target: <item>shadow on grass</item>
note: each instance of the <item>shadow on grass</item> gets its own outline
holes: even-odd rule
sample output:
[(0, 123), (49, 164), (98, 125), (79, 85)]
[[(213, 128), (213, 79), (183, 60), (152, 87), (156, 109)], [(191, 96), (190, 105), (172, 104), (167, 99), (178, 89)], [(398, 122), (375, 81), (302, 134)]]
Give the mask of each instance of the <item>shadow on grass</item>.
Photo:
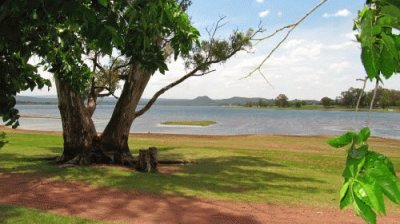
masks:
[[(179, 197), (157, 196), (149, 194), (133, 194), (129, 192), (120, 191), (110, 188), (92, 188), (85, 185), (67, 182), (49, 182), (43, 181), (43, 177), (36, 177), (32, 175), (9, 174), (0, 175), (0, 183), (7, 183), (7, 186), (0, 184), (0, 203), (7, 203), (19, 205), (46, 211), (63, 211), (64, 214), (73, 215), (84, 215), (85, 217), (104, 221), (109, 221), (127, 223), (145, 223), (149, 222), (154, 223), (220, 223), (221, 221), (234, 220), (234, 223), (263, 223), (254, 218), (251, 214), (243, 214), (237, 211), (231, 210), (223, 210), (212, 203), (201, 201), (188, 197)], [(10, 211), (0, 216), (0, 223), (3, 223), (11, 219), (24, 217), (24, 212), (18, 212)], [(46, 222), (39, 217), (38, 222), (30, 220), (28, 223), (87, 223), (83, 221), (76, 222), (55, 220), (51, 221), (49, 218), (45, 217)], [(3, 210), (0, 205), (0, 212)]]
[[(116, 167), (100, 167), (92, 166), (74, 167), (66, 169), (60, 168), (46, 161), (38, 160), (39, 156), (33, 157), (26, 157), (15, 154), (7, 154), (1, 153), (1, 159), (6, 166), (0, 166), (0, 171), (7, 172), (16, 172), (45, 174), (61, 180), (78, 180), (86, 183), (119, 188), (126, 190), (137, 190), (146, 192), (165, 193), (171, 193), (175, 195), (193, 195), (215, 198), (230, 199), (257, 200), (259, 192), (265, 195), (272, 194), (280, 194), (284, 197), (288, 198), (300, 195), (305, 196), (325, 191), (317, 185), (325, 182), (314, 178), (301, 176), (297, 174), (292, 174), (289, 167), (258, 157), (246, 156), (229, 156), (223, 157), (202, 159), (196, 160), (196, 164), (182, 166), (179, 172), (171, 174), (156, 173), (152, 174), (140, 173)], [(61, 148), (48, 148), (52, 152), (59, 152)], [(174, 158), (178, 158), (183, 156), (177, 154), (169, 155)]]
[(54, 223), (61, 224), (94, 224), (95, 222), (79, 218), (64, 216), (38, 211), (33, 209), (29, 209), (22, 207), (16, 206), (4, 205), (0, 204), (0, 223), (7, 223), (30, 224)]
[[(42, 175), (60, 180), (74, 180), (101, 186), (113, 187), (125, 190), (136, 190), (140, 192), (165, 193), (183, 196), (194, 196), (221, 199), (246, 200), (255, 201), (261, 196), (268, 197), (276, 195), (291, 199), (299, 195), (305, 197), (325, 190), (317, 186), (324, 181), (290, 172), (292, 168), (275, 162), (269, 161), (265, 158), (252, 156), (221, 156), (196, 160), (196, 164), (181, 166), (178, 172), (170, 174), (156, 173), (148, 174), (115, 167), (81, 166), (64, 169), (39, 158), (47, 157), (56, 155), (62, 152), (62, 147), (49, 147), (39, 153), (32, 156), (16, 153), (0, 153), (0, 172), (6, 173), (28, 173), (32, 180), (23, 182), (24, 185), (33, 185), (37, 184)], [(185, 197), (180, 198), (174, 197), (163, 197), (161, 203), (155, 202), (146, 205), (132, 198), (132, 194), (125, 193), (114, 200), (111, 207), (107, 205), (107, 211), (111, 218), (115, 213), (125, 217), (138, 217), (145, 211), (140, 211), (141, 206), (145, 208), (151, 204), (153, 211), (161, 204), (167, 204), (167, 211), (174, 215), (173, 219), (180, 223), (187, 214), (196, 213), (197, 217), (204, 217), (212, 223), (217, 218), (224, 217), (233, 220), (240, 220), (244, 223), (258, 223), (251, 216), (226, 213), (222, 213), (214, 208), (196, 208), (196, 200)], [(49, 197), (50, 202), (34, 203), (35, 196), (29, 196), (30, 190), (25, 192), (19, 188), (17, 194), (21, 198), (29, 198), (33, 200), (31, 207), (39, 209), (46, 209), (39, 207), (54, 202), (57, 206), (64, 206), (71, 215), (81, 209), (82, 197), (83, 191), (85, 196), (84, 202), (90, 205), (103, 206), (95, 202), (112, 198), (115, 191), (103, 188), (87, 191), (72, 189), (67, 198), (62, 199), (62, 194), (59, 198), (46, 192), (38, 196)], [(120, 210), (116, 208), (122, 208), (132, 200), (136, 203), (134, 207), (140, 209), (127, 209)], [(175, 212), (172, 208), (184, 211), (185, 209), (193, 206), (197, 210), (186, 213)], [(183, 158), (182, 154), (169, 152), (165, 156), (177, 158)], [(160, 148), (160, 152), (171, 151), (173, 147)], [(7, 183), (7, 178), (0, 175), (0, 183)], [(7, 196), (7, 192), (3, 189), (0, 196)], [(209, 214), (220, 214), (222, 215), (209, 216)], [(56, 204), (63, 199), (63, 204)], [(159, 215), (162, 221), (162, 214)]]

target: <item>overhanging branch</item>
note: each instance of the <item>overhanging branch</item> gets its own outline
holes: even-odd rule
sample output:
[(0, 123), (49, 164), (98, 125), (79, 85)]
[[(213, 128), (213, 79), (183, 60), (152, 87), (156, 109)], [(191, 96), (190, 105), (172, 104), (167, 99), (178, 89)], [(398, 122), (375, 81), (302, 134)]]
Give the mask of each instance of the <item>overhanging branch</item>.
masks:
[(258, 72), (265, 77), (261, 71), (262, 66), (266, 63), (266, 62), (274, 53), (287, 39), (294, 30), (300, 24), (308, 17), (319, 8), (329, 0), (321, 0), (319, 3), (310, 10), (302, 17), (296, 22), (292, 24), (290, 24), (278, 29), (273, 33), (265, 37), (255, 39), (253, 39), (258, 41), (258, 43), (262, 41), (270, 38), (274, 36), (278, 33), (284, 30), (289, 29), (285, 35), (280, 41), (261, 62), (260, 64), (247, 75), (240, 79), (244, 79), (252, 76), (255, 72), (259, 71)]
[(164, 87), (155, 93), (148, 103), (142, 108), (139, 111), (135, 112), (135, 117), (138, 117), (142, 115), (146, 112), (147, 112), (160, 96), (170, 89), (178, 85), (187, 79), (191, 77), (199, 76), (203, 76), (210, 73), (214, 72), (215, 70), (206, 71), (206, 72), (197, 73), (199, 70), (199, 68), (196, 68), (189, 73), (183, 76), (179, 79), (175, 81)]

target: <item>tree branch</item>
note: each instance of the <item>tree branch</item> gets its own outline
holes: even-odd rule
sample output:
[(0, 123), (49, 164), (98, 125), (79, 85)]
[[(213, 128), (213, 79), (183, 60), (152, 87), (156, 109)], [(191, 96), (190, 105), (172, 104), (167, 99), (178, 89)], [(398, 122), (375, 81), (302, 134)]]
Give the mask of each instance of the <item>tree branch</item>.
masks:
[(281, 40), (270, 52), (261, 62), (260, 64), (247, 75), (240, 79), (243, 79), (247, 78), (251, 76), (256, 72), (261, 72), (261, 68), (266, 62), (273, 54), (287, 39), (294, 30), (300, 24), (310, 15), (328, 1), (329, 0), (322, 0), (315, 6), (296, 22), (292, 24), (283, 27), (277, 30), (273, 33), (265, 37), (256, 39), (254, 40), (262, 41), (267, 39), (286, 29), (289, 29), (285, 36), (281, 39)]
[(97, 61), (93, 60), (94, 65), (98, 68), (104, 73), (106, 73), (106, 71)]
[(155, 93), (148, 103), (142, 108), (136, 112), (135, 113), (135, 117), (138, 117), (142, 115), (150, 109), (151, 107), (161, 95), (170, 89), (177, 85), (181, 83), (192, 76), (195, 75), (196, 72), (200, 70), (199, 66), (189, 73), (185, 75), (179, 79), (175, 81), (164, 87)]
[(149, 110), (151, 107), (162, 94), (181, 83), (187, 79), (191, 77), (197, 76), (203, 76), (210, 73), (214, 72), (216, 70), (210, 70), (209, 66), (213, 64), (217, 64), (225, 61), (234, 56), (238, 52), (244, 49), (244, 48), (253, 37), (263, 30), (260, 28), (250, 35), (244, 39), (236, 45), (232, 45), (232, 47), (227, 53), (224, 57), (219, 57), (213, 58), (211, 54), (212, 54), (212, 45), (215, 39), (214, 39), (218, 29), (220, 29), (225, 24), (221, 24), (224, 18), (222, 16), (211, 30), (207, 30), (210, 36), (210, 41), (209, 39), (210, 44), (207, 48), (205, 54), (206, 54), (205, 61), (195, 66), (192, 71), (183, 76), (179, 79), (162, 88), (154, 94), (148, 103), (144, 107), (139, 110), (135, 112), (135, 117), (139, 117)]
[(366, 79), (356, 79), (356, 81), (363, 81), (363, 87), (358, 98), (356, 106), (356, 112), (360, 111), (359, 110), (359, 107), (362, 97), (363, 96), (365, 91), (366, 85), (368, 79), (368, 75), (367, 77), (364, 78)]
[[(99, 89), (96, 91), (96, 95), (99, 97), (103, 97), (110, 96), (110, 95), (117, 99), (118, 99), (120, 98), (116, 96), (114, 92), (115, 91), (112, 91), (109, 87), (103, 86), (97, 86), (93, 88), (95, 89)], [(102, 93), (104, 94), (100, 93), (105, 90), (109, 91), (107, 92), (109, 93)]]

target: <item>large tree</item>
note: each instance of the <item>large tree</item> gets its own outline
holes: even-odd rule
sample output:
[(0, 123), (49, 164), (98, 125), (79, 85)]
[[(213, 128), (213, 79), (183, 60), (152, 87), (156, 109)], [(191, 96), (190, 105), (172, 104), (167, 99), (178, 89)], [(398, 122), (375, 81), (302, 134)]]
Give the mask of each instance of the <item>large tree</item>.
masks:
[[(214, 38), (221, 25), (219, 20), (211, 31), (209, 40), (198, 41), (199, 33), (192, 25), (185, 11), (190, 2), (171, 0), (137, 1), (50, 1), (42, 0), (37, 4), (21, 1), (25, 4), (13, 4), (13, 1), (6, 1), (0, 9), (4, 17), (18, 25), (20, 41), (12, 50), (9, 46), (8, 52), (19, 50), (25, 45), (31, 44), (24, 59), (26, 64), (30, 66), (27, 62), (34, 54), (40, 58), (41, 63), (54, 75), (63, 127), (64, 151), (58, 161), (82, 164), (93, 162), (108, 162), (122, 164), (132, 164), (133, 159), (129, 151), (128, 143), (129, 131), (135, 118), (145, 113), (154, 103), (160, 95), (191, 77), (204, 75), (212, 71), (210, 65), (223, 62), (250, 45), (250, 40), (257, 32), (250, 31), (246, 33), (235, 32), (226, 40)], [(143, 108), (137, 109), (138, 103), (151, 77), (157, 71), (164, 73), (168, 68), (166, 62), (170, 56), (176, 60), (180, 55), (184, 58), (189, 72), (174, 82), (159, 90)], [(98, 136), (92, 119), (98, 97), (114, 94), (117, 81), (124, 81), (122, 90), (109, 123), (101, 136)], [(112, 55), (112, 52), (118, 52), (120, 60), (112, 60), (109, 67), (102, 66), (99, 59)], [(43, 86), (39, 75), (34, 71), (30, 72), (39, 80), (31, 85)], [(18, 115), (14, 110), (15, 117), (4, 117), (17, 124)], [(20, 16), (24, 14), (30, 22), (19, 21)], [(5, 43), (13, 41), (10, 37)], [(84, 60), (90, 57), (90, 63)], [(87, 98), (87, 106), (83, 100)], [(17, 93), (13, 91), (12, 98)], [(19, 71), (8, 76), (16, 75)], [(33, 33), (39, 34), (32, 37)]]

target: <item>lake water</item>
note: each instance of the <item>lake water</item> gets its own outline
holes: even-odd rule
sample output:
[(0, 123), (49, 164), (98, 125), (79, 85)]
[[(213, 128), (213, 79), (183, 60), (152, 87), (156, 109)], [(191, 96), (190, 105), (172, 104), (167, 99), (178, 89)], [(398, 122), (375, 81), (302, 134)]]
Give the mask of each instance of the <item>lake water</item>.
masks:
[[(301, 135), (313, 135), (330, 134), (337, 135), (349, 130), (358, 130), (364, 126), (368, 115), (367, 112), (329, 111), (305, 110), (277, 110), (221, 107), (213, 106), (156, 106), (151, 107), (151, 110), (136, 120), (131, 128), (131, 132), (149, 133), (205, 134), (221, 135), (242, 134), (278, 134)], [(53, 117), (51, 118), (20, 118), (21, 129), (42, 130), (54, 130), (58, 131), (62, 130), (60, 117), (57, 105), (18, 105), (21, 115), (37, 116), (36, 115)], [(371, 127), (373, 135), (383, 137), (400, 139), (400, 113), (371, 113)], [(99, 105), (94, 116), (94, 119), (97, 131), (102, 131), (107, 123), (113, 109), (113, 105)], [(207, 127), (196, 127), (168, 126), (160, 125), (160, 123), (169, 120), (212, 120), (218, 123)]]

